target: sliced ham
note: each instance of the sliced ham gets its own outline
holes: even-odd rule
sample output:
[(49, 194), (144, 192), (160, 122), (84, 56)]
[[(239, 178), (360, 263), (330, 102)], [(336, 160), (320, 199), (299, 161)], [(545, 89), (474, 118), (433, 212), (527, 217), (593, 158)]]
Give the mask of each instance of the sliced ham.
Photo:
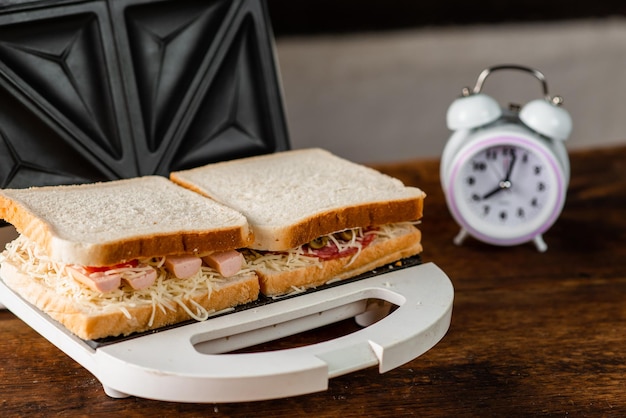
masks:
[(84, 284), (95, 291), (102, 292), (102, 293), (111, 291), (118, 288), (121, 284), (121, 279), (122, 275), (120, 273), (108, 274), (102, 271), (94, 272), (89, 274), (83, 269), (79, 267), (67, 267), (70, 274), (74, 279)]
[(185, 279), (190, 277), (197, 273), (201, 267), (202, 263), (202, 259), (196, 256), (184, 255), (178, 256), (167, 256), (164, 264), (167, 270), (177, 278), (180, 279)]
[(152, 267), (146, 264), (140, 264), (135, 271), (131, 271), (123, 275), (123, 279), (135, 290), (141, 290), (150, 287), (155, 281), (157, 277), (157, 271)]
[(202, 260), (208, 265), (218, 271), (223, 277), (230, 277), (238, 273), (241, 269), (244, 262), (244, 258), (242, 254), (235, 250), (229, 250), (231, 251), (216, 252), (203, 257)]

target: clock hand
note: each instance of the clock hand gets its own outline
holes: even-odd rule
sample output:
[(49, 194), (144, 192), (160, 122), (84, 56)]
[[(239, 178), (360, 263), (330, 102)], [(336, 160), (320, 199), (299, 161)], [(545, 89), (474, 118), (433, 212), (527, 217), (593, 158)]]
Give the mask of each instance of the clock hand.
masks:
[(507, 172), (505, 176), (504, 182), (508, 182), (509, 186), (505, 188), (511, 187), (510, 186), (510, 179), (512, 172), (514, 166), (516, 161), (516, 155), (515, 151), (511, 150), (511, 159)]
[(482, 196), (482, 200), (487, 199), (496, 194), (502, 190), (503, 190), (502, 187), (501, 188), (499, 184), (498, 187), (497, 187), (489, 192)]
[(497, 187), (483, 195), (481, 199), (487, 199), (492, 196), (503, 190), (511, 188), (512, 184), (510, 178), (514, 166), (516, 161), (516, 153), (513, 151), (511, 151), (511, 158), (504, 180), (500, 181)]
[(508, 189), (511, 187), (511, 182), (507, 180), (504, 180), (499, 182), (498, 186), (484, 195), (482, 197), (483, 200), (489, 198), (494, 195), (503, 190)]

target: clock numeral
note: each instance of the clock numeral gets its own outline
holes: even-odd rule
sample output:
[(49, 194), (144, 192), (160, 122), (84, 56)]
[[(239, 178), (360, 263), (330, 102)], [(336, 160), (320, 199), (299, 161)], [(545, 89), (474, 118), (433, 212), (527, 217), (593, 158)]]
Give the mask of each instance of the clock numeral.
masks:
[(519, 218), (523, 218), (525, 217), (525, 213), (524, 209), (520, 207), (520, 208), (517, 209), (517, 215)]
[(489, 214), (490, 210), (490, 206), (488, 205), (484, 205), (483, 208), (483, 213), (485, 216)]
[(524, 153), (524, 154), (521, 159), (522, 163), (528, 163), (528, 159), (529, 159), (528, 153)]
[(515, 156), (516, 152), (516, 149), (513, 147), (504, 147), (502, 152), (504, 156), (511, 156), (511, 157)]
[(485, 171), (487, 167), (487, 166), (485, 162), (479, 161), (474, 161), (472, 167), (474, 171), (480, 171), (478, 172)]
[(473, 195), (472, 193), (471, 199), (474, 201), (480, 201), (481, 199), (481, 198), (478, 194), (474, 193)]
[(506, 211), (502, 211), (499, 213), (499, 217), (502, 221), (506, 221), (506, 220), (508, 216), (507, 212)]
[(537, 185), (537, 189), (540, 193), (541, 192), (545, 191), (546, 188), (545, 183), (541, 182), (540, 181)]
[(540, 166), (535, 166), (533, 169), (534, 174), (537, 175), (541, 175), (542, 169), (542, 167)]
[(490, 148), (486, 150), (486, 158), (492, 160), (493, 160), (497, 159), (497, 152), (495, 148)]
[(538, 200), (536, 197), (531, 200), (531, 206), (533, 207), (537, 207), (538, 205)]
[(470, 187), (471, 186), (475, 185), (476, 180), (475, 179), (473, 176), (469, 176), (467, 179), (467, 183)]

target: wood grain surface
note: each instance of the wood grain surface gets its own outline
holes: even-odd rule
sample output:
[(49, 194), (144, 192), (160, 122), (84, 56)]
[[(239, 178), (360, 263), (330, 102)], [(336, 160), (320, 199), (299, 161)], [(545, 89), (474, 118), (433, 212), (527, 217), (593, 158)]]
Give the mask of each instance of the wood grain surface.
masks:
[[(544, 236), (549, 250), (540, 254), (532, 244), (510, 247), (494, 247), (469, 239), (460, 247), (451, 242), (458, 228), (447, 211), (439, 182), (439, 161), (410, 161), (375, 167), (427, 192), (423, 223), (424, 261), (433, 262), (446, 272), (456, 288), (451, 327), (444, 339), (428, 352), (401, 367), (380, 375), (375, 367), (332, 379), (327, 391), (285, 399), (237, 404), (181, 404), (135, 398), (113, 399), (106, 396), (96, 378), (6, 310), (0, 313), (0, 410), (2, 416), (213, 416), (217, 417), (302, 416), (328, 417), (439, 416), (626, 416), (626, 147), (577, 151), (571, 154), (572, 176), (565, 208), (559, 220)], [(357, 329), (351, 319), (268, 344), (260, 349), (284, 348), (328, 339)]]

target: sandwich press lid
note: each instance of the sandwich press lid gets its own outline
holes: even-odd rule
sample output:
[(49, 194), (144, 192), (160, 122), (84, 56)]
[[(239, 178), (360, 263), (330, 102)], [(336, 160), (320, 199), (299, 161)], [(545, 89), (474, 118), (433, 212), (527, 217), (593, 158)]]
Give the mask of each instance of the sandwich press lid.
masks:
[(7, 2), (0, 9), (0, 189), (91, 182), (152, 174), (167, 175), (171, 172), (213, 162), (288, 149), (289, 145), (267, 11), (262, 1), (130, 0), (43, 2), (39, 0)]

